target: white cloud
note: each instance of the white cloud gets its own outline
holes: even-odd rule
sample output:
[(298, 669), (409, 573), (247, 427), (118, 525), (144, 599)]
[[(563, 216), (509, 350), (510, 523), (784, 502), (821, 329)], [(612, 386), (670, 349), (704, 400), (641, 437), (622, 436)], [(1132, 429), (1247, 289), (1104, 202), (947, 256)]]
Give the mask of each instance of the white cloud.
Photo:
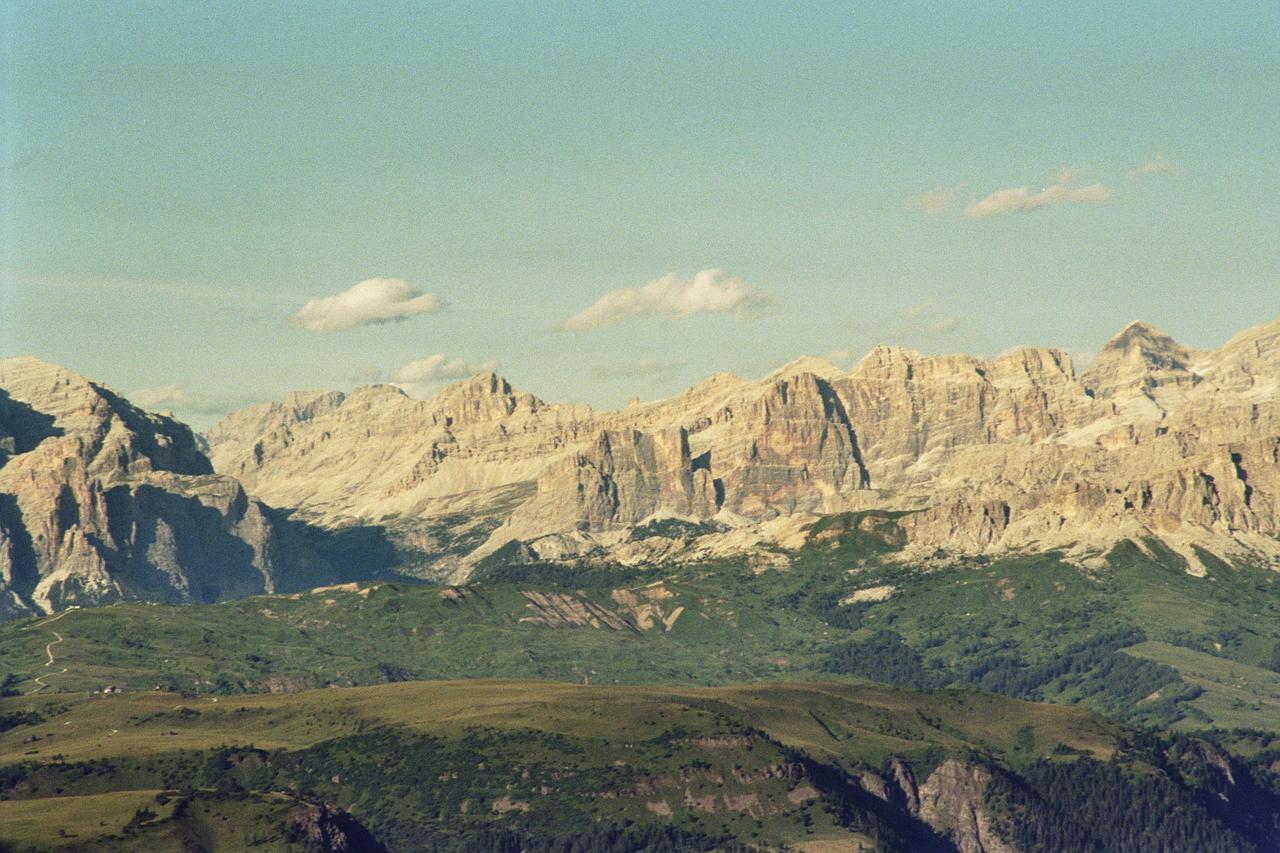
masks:
[(171, 385), (137, 389), (127, 394), (127, 399), (136, 406), (151, 411), (184, 413), (206, 415), (217, 415), (224, 414), (232, 409), (252, 402), (251, 398), (217, 398), (191, 391), (176, 384)]
[(971, 204), (964, 211), (966, 217), (972, 219), (983, 219), (1010, 213), (1029, 212), (1049, 206), (1067, 203), (1105, 204), (1114, 198), (1113, 190), (1100, 183), (1078, 186), (1072, 184), (1080, 170), (1064, 169), (1052, 183), (1038, 190), (1025, 186), (998, 190)]
[(593, 369), (593, 375), (600, 379), (617, 379), (660, 378), (671, 374), (684, 367), (686, 363), (682, 360), (654, 359), (640, 359), (636, 361), (622, 364), (598, 366)]
[(941, 313), (936, 299), (931, 299), (910, 305), (897, 312), (900, 322), (889, 330), (888, 339), (893, 340), (905, 338), (920, 339), (944, 336), (955, 330), (959, 324), (958, 318)]
[(950, 208), (956, 198), (957, 189), (949, 187), (938, 187), (934, 189), (919, 193), (911, 197), (904, 205), (905, 209), (921, 212), (929, 216), (937, 216)]
[(775, 296), (727, 274), (723, 269), (708, 269), (698, 273), (691, 279), (682, 279), (670, 274), (637, 288), (625, 288), (609, 292), (587, 308), (569, 317), (560, 327), (565, 330), (579, 331), (611, 326), (633, 317), (645, 315), (656, 315), (685, 318), (702, 313), (733, 313), (740, 320), (752, 311), (774, 302)]
[(936, 300), (926, 300), (926, 301), (913, 304), (904, 308), (899, 311), (899, 317), (905, 320), (913, 320), (924, 316), (936, 307)]
[(846, 348), (835, 348), (825, 353), (822, 357), (826, 360), (838, 365), (848, 365), (854, 360), (855, 354), (853, 350)]
[(1128, 173), (1130, 177), (1137, 177), (1161, 174), (1170, 174), (1175, 171), (1174, 167), (1164, 158), (1163, 154), (1157, 154), (1154, 158), (1132, 169)]
[(419, 384), (448, 379), (464, 378), (496, 366), (492, 361), (479, 365), (473, 365), (460, 358), (450, 358), (441, 352), (409, 362), (399, 369), (394, 378), (398, 383)]
[(401, 279), (372, 278), (362, 281), (348, 290), (332, 296), (310, 300), (290, 318), (290, 323), (298, 328), (320, 332), (342, 331), (364, 325), (398, 321), (420, 314), (438, 312), (445, 304), (435, 295), (425, 293)]

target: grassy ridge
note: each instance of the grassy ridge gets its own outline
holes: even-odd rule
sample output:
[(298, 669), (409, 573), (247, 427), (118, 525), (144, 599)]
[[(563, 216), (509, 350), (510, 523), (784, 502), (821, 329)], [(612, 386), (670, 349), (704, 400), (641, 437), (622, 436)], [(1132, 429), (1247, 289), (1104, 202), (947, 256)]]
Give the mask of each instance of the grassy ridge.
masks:
[[(1017, 750), (1026, 756), (1050, 756), (1058, 745), (1105, 759), (1110, 755), (1120, 727), (1084, 709), (1030, 703), (964, 690), (923, 692), (876, 684), (807, 683), (703, 688), (600, 686), (537, 681), (466, 680), (442, 682), (413, 682), (357, 688), (191, 699), (155, 692), (85, 697), (48, 694), (0, 700), (0, 713), (33, 712), (42, 720), (0, 733), (0, 763), (16, 763), (35, 755), (73, 761), (112, 755), (146, 755), (230, 745), (293, 749), (390, 725), (421, 733), (455, 736), (474, 726), (499, 730), (529, 729), (606, 740), (642, 740), (702, 718), (728, 717), (814, 755), (875, 763), (890, 755), (920, 756), (932, 749), (981, 749), (998, 755)], [(1034, 735), (1033, 747), (1014, 743), (1028, 726)]]
[[(494, 826), (543, 834), (597, 823), (667, 827), (717, 845), (730, 837), (773, 846), (811, 839), (908, 838), (923, 829), (902, 815), (900, 828), (868, 809), (846, 814), (839, 796), (825, 796), (799, 761), (852, 770), (881, 767), (894, 757), (913, 762), (922, 774), (944, 756), (974, 753), (1023, 761), (1063, 754), (1112, 755), (1121, 730), (1084, 710), (1038, 705), (960, 691), (927, 694), (880, 685), (791, 684), (693, 689), (583, 686), (539, 681), (409, 682), (362, 688), (190, 699), (155, 693), (76, 697), (50, 695), (2, 700), (0, 712), (33, 714), (41, 720), (0, 734), (0, 763), (10, 766), (0, 809), (22, 831), (0, 837), (35, 844), (56, 844), (58, 829), (89, 837), (96, 817), (122, 845), (139, 844), (166, 830), (163, 814), (125, 833), (122, 824), (160, 788), (236, 792), (287, 787), (343, 804), (395, 848), (477, 843)], [(274, 837), (246, 805), (217, 801), (221, 814), (237, 808), (249, 834)]]
[(1157, 726), (1277, 728), (1277, 682), (1261, 674), (1280, 671), (1280, 588), (1272, 571), (1212, 562), (1209, 577), (1194, 578), (1158, 543), (1118, 546), (1107, 569), (1086, 573), (1049, 555), (969, 562), (925, 570), (884, 560), (900, 543), (890, 514), (855, 514), (822, 519), (788, 568), (758, 572), (739, 560), (645, 567), (525, 565), (495, 560), (481, 567), (472, 586), (456, 589), (397, 583), (362, 584), (199, 607), (120, 605), (0, 626), (0, 673), (10, 673), (15, 690), (90, 691), (108, 686), (222, 694), (364, 685), (416, 679), (537, 678), (609, 684), (718, 684), (853, 676), (917, 687), (966, 686), (1026, 699), (1088, 706), (1125, 721)]
[[(152, 692), (92, 696), (46, 695), (0, 699), (0, 714), (25, 720), (0, 735), (0, 841), (49, 849), (74, 834), (85, 849), (178, 849), (191, 832), (215, 840), (215, 849), (303, 850), (287, 819), (306, 802), (338, 803), (391, 850), (441, 849), (496, 850), (573, 838), (595, 838), (598, 850), (638, 849), (656, 839), (677, 849), (734, 849), (744, 843), (767, 849), (824, 840), (904, 851), (945, 846), (946, 825), (931, 826), (910, 810), (896, 780), (914, 777), (923, 786), (945, 762), (980, 781), (967, 802), (1010, 826), (1027, 824), (1046, 836), (1083, 832), (1080, 819), (1104, 799), (1140, 798), (1153, 778), (1162, 780), (1156, 804), (1193, 816), (1198, 830), (1180, 826), (1168, 849), (1180, 850), (1183, 837), (1206, 839), (1218, 849), (1246, 849), (1280, 817), (1280, 798), (1265, 792), (1249, 803), (1261, 824), (1252, 826), (1234, 811), (1252, 771), (1207, 742), (1200, 747), (1137, 734), (1084, 709), (1032, 703), (962, 690), (923, 692), (874, 684), (799, 683), (693, 688), (580, 685), (535, 681), (471, 680), (191, 699)], [(1151, 809), (1113, 821), (1131, 833), (1153, 831)], [(1233, 765), (1233, 783), (1220, 798), (1211, 776), (1215, 761)], [(1273, 737), (1254, 744), (1261, 767), (1280, 744)], [(1073, 773), (1088, 783), (1078, 791), (1060, 784)]]

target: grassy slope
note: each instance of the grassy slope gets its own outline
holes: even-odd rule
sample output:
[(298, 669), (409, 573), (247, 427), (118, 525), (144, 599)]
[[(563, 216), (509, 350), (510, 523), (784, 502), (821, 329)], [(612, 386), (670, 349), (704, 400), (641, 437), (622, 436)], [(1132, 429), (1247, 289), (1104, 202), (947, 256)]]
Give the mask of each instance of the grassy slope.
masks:
[(48, 846), (62, 842), (86, 843), (111, 835), (128, 822), (138, 810), (149, 807), (163, 818), (166, 810), (157, 804), (155, 798), (159, 791), (143, 789), (44, 799), (0, 802), (0, 839), (14, 846)]
[[(1001, 762), (1025, 762), (1070, 750), (1106, 758), (1114, 751), (1120, 728), (1084, 710), (1040, 705), (963, 691), (923, 693), (880, 685), (790, 684), (693, 689), (587, 686), (525, 681), (410, 682), (364, 688), (190, 700), (154, 692), (92, 697), (44, 696), (0, 699), (0, 713), (34, 712), (44, 719), (0, 734), (0, 763), (45, 762), (45, 771), (31, 767), (0, 804), (0, 840), (54, 846), (59, 828), (85, 839), (118, 832), (136, 809), (153, 804), (155, 789), (192, 783), (210, 750), (229, 745), (301, 752), (314, 747), (324, 769), (313, 779), (299, 769), (297, 778), (394, 838), (418, 821), (490, 823), (507, 802), (533, 804), (529, 814), (512, 805), (514, 818), (557, 822), (570, 812), (590, 820), (653, 822), (655, 808), (672, 809), (671, 824), (690, 831), (711, 831), (771, 844), (826, 838), (854, 839), (858, 834), (795, 794), (809, 783), (775, 773), (802, 755), (843, 768), (879, 767), (896, 755), (925, 768), (943, 756), (982, 752)], [(376, 773), (394, 775), (395, 759), (377, 754), (413, 754), (415, 738), (432, 738), (422, 755), (437, 763), (396, 796), (358, 777), (376, 764)], [(415, 795), (447, 811), (427, 816)], [(437, 792), (426, 787), (442, 777), (450, 780)], [(105, 770), (81, 773), (85, 761)]]
[[(1273, 729), (1280, 725), (1280, 675), (1275, 672), (1202, 652), (1161, 642), (1145, 642), (1126, 649), (1128, 654), (1165, 664), (1177, 670), (1187, 682), (1202, 689), (1202, 694), (1189, 703), (1222, 728), (1246, 728)], [(1176, 725), (1180, 728), (1193, 728), (1193, 720), (1182, 720)]]
[(145, 850), (149, 853), (186, 853), (191, 850), (255, 850), (269, 853), (306, 850), (302, 844), (290, 843), (287, 830), (289, 813), (298, 807), (298, 801), (290, 796), (271, 793), (226, 793), (202, 792), (183, 797), (157, 790), (137, 789), (90, 794), (0, 801), (0, 849), (17, 851), (63, 849), (86, 853), (93, 851)]
[[(532, 677), (591, 683), (708, 685), (848, 674), (912, 685), (973, 687), (1030, 699), (1087, 705), (1121, 719), (1154, 725), (1279, 727), (1272, 679), (1233, 677), (1231, 668), (1274, 671), (1280, 664), (1280, 585), (1271, 571), (1213, 563), (1209, 578), (1187, 576), (1174, 555), (1155, 550), (1156, 560), (1129, 544), (1112, 552), (1110, 569), (1088, 575), (1047, 555), (962, 564), (925, 572), (881, 560), (894, 541), (892, 519), (836, 515), (818, 523), (808, 547), (793, 555), (791, 569), (756, 573), (739, 561), (642, 569), (490, 566), (485, 580), (459, 596), (437, 587), (384, 583), (196, 607), (121, 605), (0, 626), (0, 671), (16, 675), (20, 692), (35, 690), (40, 676), (51, 690), (88, 691), (111, 685), (208, 693), (376, 684), (394, 680), (484, 677)], [(635, 624), (640, 618), (614, 600), (617, 590), (630, 590), (669, 617), (683, 607), (673, 624), (641, 630), (541, 625), (524, 592), (535, 590), (602, 607)], [(891, 585), (889, 599), (843, 606), (838, 602), (854, 590)], [(857, 666), (836, 665), (832, 655), (843, 647)], [(54, 666), (44, 666), (57, 630)], [(644, 598), (657, 582), (661, 597)]]
[(649, 738), (666, 714), (683, 724), (719, 714), (765, 732), (781, 742), (820, 756), (876, 763), (888, 755), (922, 754), (933, 748), (986, 750), (998, 755), (1012, 751), (1019, 730), (1031, 726), (1036, 744), (1027, 755), (1048, 755), (1058, 743), (1106, 758), (1119, 727), (1083, 709), (1032, 703), (963, 690), (923, 692), (877, 684), (798, 683), (702, 688), (591, 686), (539, 681), (466, 680), (414, 682), (347, 689), (189, 699), (155, 692), (86, 697), (49, 694), (0, 700), (0, 713), (31, 710), (46, 718), (38, 724), (20, 726), (0, 734), (0, 764), (56, 755), (70, 762), (113, 755), (138, 756), (234, 744), (293, 749), (394, 724), (416, 732), (455, 736), (469, 728), (530, 729), (617, 741)]
[[(606, 827), (681, 833), (676, 848), (706, 849), (729, 839), (770, 848), (818, 841), (883, 842), (888, 849), (929, 849), (930, 831), (856, 781), (901, 759), (922, 783), (946, 757), (987, 768), (1003, 782), (986, 808), (1020, 808), (1004, 820), (1054, 822), (1053, 809), (1091, 814), (1098, 773), (1123, 773), (1102, 796), (1109, 804), (1138, 796), (1157, 774), (1167, 797), (1135, 818), (1138, 829), (1163, 820), (1160, 804), (1192, 814), (1216, 843), (1239, 840), (1223, 828), (1255, 812), (1262, 821), (1280, 820), (1280, 799), (1220, 799), (1212, 786), (1213, 765), (1196, 741), (1176, 743), (1128, 730), (1085, 709), (1025, 702), (964, 690), (917, 691), (876, 684), (796, 683), (700, 688), (579, 685), (537, 681), (471, 680), (405, 683), (293, 693), (189, 698), (152, 692), (89, 696), (44, 694), (0, 700), (0, 715), (24, 720), (0, 735), (0, 842), (47, 849), (68, 843), (59, 829), (90, 849), (177, 850), (194, 836), (218, 849), (293, 850), (284, 820), (302, 797), (341, 805), (392, 849), (513, 849), (493, 842), (495, 831), (570, 838)], [(1046, 787), (1027, 804), (1024, 777), (1081, 765), (1086, 756), (1097, 760), (1081, 769), (1089, 784), (1077, 791)], [(1280, 740), (1255, 737), (1250, 744), (1265, 766)], [(125, 827), (140, 807), (156, 812), (138, 826)]]

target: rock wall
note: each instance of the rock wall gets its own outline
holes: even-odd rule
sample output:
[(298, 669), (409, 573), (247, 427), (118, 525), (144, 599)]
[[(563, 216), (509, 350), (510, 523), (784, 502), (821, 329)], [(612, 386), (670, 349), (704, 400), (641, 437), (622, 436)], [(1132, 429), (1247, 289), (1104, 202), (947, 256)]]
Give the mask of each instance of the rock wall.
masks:
[[(754, 547), (776, 528), (794, 536), (794, 525), (777, 523), (829, 512), (876, 507), (911, 511), (903, 520), (911, 554), (1062, 549), (1085, 560), (1124, 538), (1163, 537), (1195, 567), (1197, 547), (1280, 560), (1280, 459), (1280, 320), (1241, 333), (1217, 351), (1194, 352), (1144, 323), (1130, 324), (1107, 345), (1090, 368), (1079, 376), (1065, 352), (1024, 348), (990, 360), (961, 355), (927, 356), (897, 347), (878, 347), (847, 372), (819, 359), (801, 359), (758, 381), (716, 375), (675, 397), (610, 412), (546, 403), (487, 373), (450, 387), (429, 400), (411, 399), (395, 388), (375, 385), (346, 395), (308, 394), (231, 415), (208, 436), (217, 470), (239, 477), (254, 494), (327, 523), (355, 519), (417, 523), (463, 511), (507, 520), (476, 554), (489, 553), (512, 538), (553, 543), (556, 556), (622, 547), (627, 527), (666, 515), (697, 521), (712, 517), (731, 530), (717, 541)], [(637, 558), (660, 545), (625, 546)]]
[(214, 474), (189, 428), (169, 418), (141, 411), (111, 391), (66, 370), (28, 358), (0, 359), (0, 428), (5, 436), (0, 468), (0, 617), (126, 600), (211, 601), (276, 590), (282, 578), (304, 586), (314, 565), (296, 547), (279, 547), (286, 540), (268, 507), (249, 497), (234, 478)]

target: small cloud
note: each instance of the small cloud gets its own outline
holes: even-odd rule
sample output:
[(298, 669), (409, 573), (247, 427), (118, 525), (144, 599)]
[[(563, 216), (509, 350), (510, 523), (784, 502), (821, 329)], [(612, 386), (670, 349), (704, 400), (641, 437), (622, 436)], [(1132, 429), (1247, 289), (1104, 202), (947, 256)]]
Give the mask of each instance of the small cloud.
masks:
[(959, 324), (958, 318), (943, 313), (939, 308), (937, 300), (931, 299), (910, 305), (897, 312), (900, 322), (889, 330), (888, 339), (893, 340), (905, 338), (918, 339), (944, 336), (955, 330)]
[(946, 187), (937, 187), (937, 188), (914, 195), (904, 204), (904, 209), (923, 213), (929, 216), (936, 216), (948, 210), (955, 200), (957, 193), (956, 188)]
[(375, 383), (380, 381), (383, 376), (383, 370), (377, 366), (371, 365), (366, 365), (357, 370), (353, 381), (368, 383)]
[(907, 320), (915, 320), (927, 314), (935, 309), (937, 304), (936, 300), (927, 300), (927, 301), (916, 303), (900, 310), (898, 313), (900, 318)]
[(362, 281), (344, 292), (331, 296), (310, 300), (290, 318), (291, 325), (309, 331), (324, 332), (341, 331), (365, 325), (400, 321), (412, 316), (440, 311), (444, 306), (443, 301), (433, 294), (425, 293), (401, 279), (372, 278)]
[(426, 357), (413, 360), (396, 371), (392, 383), (411, 396), (422, 398), (428, 396), (444, 382), (450, 380), (465, 378), (497, 367), (497, 362), (492, 360), (477, 364), (472, 363), (460, 358), (451, 358), (442, 353), (437, 353)]
[(641, 359), (634, 362), (615, 365), (604, 365), (593, 368), (593, 374), (596, 378), (605, 380), (618, 379), (660, 378), (672, 374), (685, 366), (686, 362), (682, 360)]
[(854, 360), (855, 354), (853, 351), (847, 348), (835, 348), (825, 353), (822, 357), (836, 365), (848, 365)]
[(1086, 170), (1080, 167), (1063, 167), (1057, 174), (1054, 179), (1054, 184), (1061, 185), (1066, 185), (1071, 183), (1077, 178), (1085, 174)]
[(413, 385), (428, 383), (442, 380), (462, 378), (496, 367), (495, 361), (474, 365), (460, 358), (450, 358), (442, 353), (438, 353), (412, 361), (402, 367), (394, 375), (396, 382)]
[(1113, 190), (1100, 183), (1076, 187), (1073, 182), (1082, 171), (1078, 169), (1064, 169), (1055, 178), (1054, 183), (1037, 190), (1024, 186), (998, 190), (971, 204), (963, 212), (968, 219), (983, 219), (1010, 213), (1023, 213), (1054, 205), (1069, 203), (1084, 203), (1098, 205), (1111, 201), (1114, 197)]
[(253, 402), (252, 398), (218, 398), (188, 390), (176, 384), (164, 386), (138, 389), (129, 393), (127, 397), (134, 405), (150, 411), (202, 415), (222, 415), (233, 409)]
[(1067, 352), (1071, 358), (1074, 367), (1079, 371), (1086, 369), (1094, 363), (1098, 356), (1098, 351), (1091, 349), (1068, 349)]
[(698, 273), (691, 279), (682, 279), (670, 274), (637, 288), (624, 288), (607, 293), (590, 306), (564, 320), (561, 329), (569, 331), (580, 331), (612, 326), (634, 317), (648, 315), (676, 317), (682, 319), (701, 313), (731, 313), (741, 320), (753, 311), (775, 302), (775, 296), (727, 274), (723, 269), (708, 269)]
[(1162, 154), (1157, 154), (1154, 158), (1132, 169), (1128, 173), (1130, 177), (1138, 177), (1161, 174), (1172, 174), (1175, 170), (1171, 163), (1166, 160)]

